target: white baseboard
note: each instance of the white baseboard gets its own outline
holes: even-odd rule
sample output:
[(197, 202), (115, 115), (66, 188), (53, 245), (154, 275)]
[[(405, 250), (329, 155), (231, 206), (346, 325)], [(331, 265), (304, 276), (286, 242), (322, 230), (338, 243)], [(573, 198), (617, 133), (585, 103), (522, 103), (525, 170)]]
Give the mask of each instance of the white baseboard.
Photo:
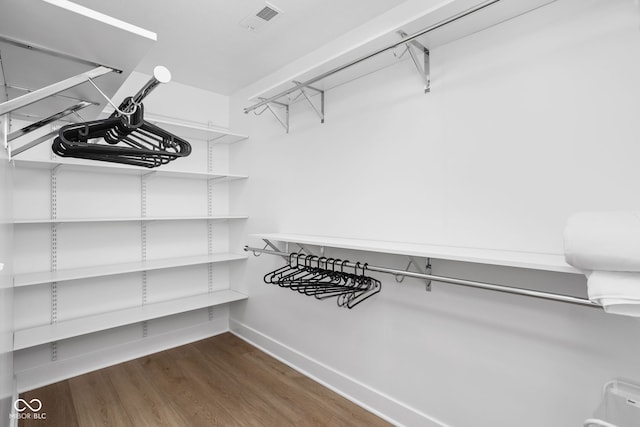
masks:
[(230, 332), (291, 367), (297, 371), (323, 385), (367, 410), (395, 425), (402, 426), (448, 427), (446, 424), (415, 409), (338, 371), (275, 340), (254, 329), (235, 320), (230, 319)]
[(21, 393), (71, 378), (76, 376), (158, 352), (214, 336), (229, 331), (227, 317), (166, 333), (152, 336), (138, 340), (79, 355), (75, 357), (60, 360), (20, 372), (16, 372), (18, 392)]

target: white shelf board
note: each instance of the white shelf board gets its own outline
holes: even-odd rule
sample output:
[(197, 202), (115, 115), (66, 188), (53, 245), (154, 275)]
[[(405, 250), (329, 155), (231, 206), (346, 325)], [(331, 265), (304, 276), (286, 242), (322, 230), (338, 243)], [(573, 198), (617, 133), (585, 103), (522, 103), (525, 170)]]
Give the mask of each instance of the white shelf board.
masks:
[(153, 270), (213, 263), (225, 262), (246, 259), (246, 255), (227, 253), (219, 253), (219, 254), (161, 259), (125, 263), (102, 265), (70, 269), (60, 270), (53, 272), (38, 272), (18, 274), (14, 275), (14, 287), (20, 287), (48, 283), (74, 280), (97, 277)]
[(211, 216), (194, 216), (172, 217), (147, 217), (143, 218), (139, 217), (131, 218), (84, 218), (32, 219), (25, 219), (15, 220), (13, 224), (28, 224), (77, 223), (91, 223), (114, 222), (159, 221), (180, 221), (203, 220), (219, 221), (230, 220), (237, 220), (248, 219), (248, 215), (215, 215)]
[[(270, 98), (294, 86), (293, 81), (304, 82), (315, 77), (383, 48), (401, 39), (398, 30), (411, 35), (435, 25), (451, 17), (487, 2), (487, 0), (450, 0), (441, 2), (421, 15), (401, 23), (395, 27), (386, 29), (365, 39), (359, 41), (327, 58), (312, 65), (249, 97), (249, 101), (255, 103), (261, 98)], [(556, 0), (503, 0), (452, 23), (448, 24), (415, 40), (430, 49), (437, 47), (480, 31), (550, 3)], [(398, 62), (391, 51), (387, 51), (310, 85), (326, 91), (371, 73), (392, 65)], [(282, 97), (279, 102), (290, 103), (289, 99)], [(404, 55), (402, 61), (409, 61), (409, 55)], [(397, 53), (402, 51), (399, 46)]]
[(152, 169), (119, 164), (94, 161), (52, 160), (23, 160), (18, 158), (14, 158), (15, 165), (18, 167), (40, 169), (53, 169), (57, 167), (70, 170), (91, 173), (107, 173), (137, 175), (155, 174), (156, 176), (160, 176), (189, 179), (211, 179), (217, 182), (222, 182), (243, 179), (247, 179), (248, 175), (242, 175), (223, 173), (196, 172), (172, 170), (159, 168)]
[(151, 123), (155, 124), (165, 130), (176, 135), (188, 140), (194, 139), (210, 141), (215, 144), (231, 144), (248, 139), (247, 135), (236, 134), (222, 129), (204, 126), (200, 124), (193, 124), (162, 118), (157, 118), (151, 115), (146, 114), (144, 119)]
[[(195, 139), (213, 142), (215, 144), (231, 144), (248, 139), (247, 135), (232, 133), (227, 129), (208, 126), (202, 123), (172, 118), (147, 112), (146, 110), (144, 116), (146, 121), (156, 125), (167, 131), (187, 140)], [(102, 112), (101, 117), (107, 118), (114, 110), (108, 107)]]
[(56, 341), (135, 323), (171, 315), (224, 304), (247, 299), (247, 295), (229, 289), (217, 291), (209, 294), (198, 295), (119, 310), (59, 322), (15, 331), (14, 338), (14, 350), (19, 350)]
[(383, 253), (465, 262), (530, 269), (577, 274), (583, 273), (564, 262), (564, 256), (560, 254), (501, 250), (413, 243), (352, 239), (335, 237), (289, 234), (253, 234), (250, 236), (272, 241), (297, 243), (320, 246)]

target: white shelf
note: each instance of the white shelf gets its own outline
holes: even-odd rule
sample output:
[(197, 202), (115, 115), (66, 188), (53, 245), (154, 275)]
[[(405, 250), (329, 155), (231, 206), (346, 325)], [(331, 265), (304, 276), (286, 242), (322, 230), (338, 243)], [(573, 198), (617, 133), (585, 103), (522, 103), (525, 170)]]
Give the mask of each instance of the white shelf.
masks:
[(15, 331), (14, 338), (14, 350), (19, 350), (51, 342), (78, 336), (148, 320), (203, 308), (210, 307), (247, 299), (246, 295), (230, 290), (222, 290), (207, 294), (199, 295), (176, 299), (169, 301), (149, 304), (142, 306), (124, 309), (70, 320), (61, 321), (56, 323)]
[(38, 169), (52, 169), (59, 167), (70, 170), (91, 173), (109, 173), (131, 175), (142, 175), (153, 174), (156, 176), (162, 176), (175, 178), (194, 179), (210, 179), (219, 182), (224, 182), (245, 179), (249, 177), (246, 175), (240, 175), (224, 173), (193, 172), (162, 169), (153, 169), (101, 162), (85, 161), (67, 161), (45, 160), (22, 160), (17, 158), (13, 160), (18, 167)]
[(137, 272), (203, 264), (225, 262), (246, 259), (246, 255), (227, 253), (219, 253), (221, 254), (206, 255), (142, 261), (126, 263), (103, 265), (63, 270), (59, 270), (54, 272), (39, 272), (19, 274), (14, 276), (14, 287), (20, 287), (48, 283), (74, 280), (97, 277)]
[[(398, 22), (391, 27), (377, 34), (371, 34), (367, 38), (354, 43), (349, 47), (335, 53), (331, 56), (249, 97), (249, 101), (257, 102), (261, 98), (270, 98), (294, 86), (293, 81), (304, 82), (401, 40), (398, 31), (405, 31), (409, 36), (488, 1), (486, 0), (451, 0), (442, 2), (429, 9), (422, 15), (405, 22)], [(503, 0), (459, 20), (441, 27), (415, 40), (430, 49), (437, 47), (483, 30), (554, 1), (556, 0)], [(311, 85), (313, 87), (326, 91), (394, 64), (398, 62), (391, 51), (387, 51), (338, 72)], [(277, 100), (288, 105), (292, 102), (286, 95)], [(404, 55), (402, 61), (409, 61), (409, 55)], [(397, 54), (401, 53), (401, 48), (397, 48)], [(298, 102), (303, 98), (298, 98), (294, 102)]]
[(219, 221), (230, 220), (240, 220), (249, 218), (245, 215), (216, 215), (212, 216), (194, 216), (172, 217), (147, 217), (143, 218), (139, 217), (131, 218), (85, 218), (49, 219), (27, 219), (15, 220), (13, 224), (50, 224), (54, 223), (58, 224), (65, 223), (91, 223), (114, 222), (163, 221), (180, 221), (203, 220)]
[[(192, 139), (208, 141), (217, 144), (231, 144), (249, 139), (247, 135), (233, 133), (223, 128), (211, 127), (201, 123), (178, 119), (171, 118), (151, 113), (145, 111), (145, 120), (160, 127), (165, 130), (189, 141)], [(101, 117), (107, 118), (114, 110), (111, 108), (106, 108), (101, 115)]]
[(250, 236), (271, 241), (298, 243), (311, 245), (373, 252), (421, 257), (427, 258), (486, 264), (567, 273), (582, 274), (582, 272), (567, 264), (564, 260), (564, 256), (560, 254), (499, 250), (479, 248), (460, 247), (411, 243), (352, 239), (333, 237), (290, 234), (254, 234)]
[(192, 139), (196, 139), (209, 141), (215, 144), (231, 144), (248, 139), (247, 135), (235, 134), (222, 129), (207, 127), (200, 124), (194, 124), (176, 121), (164, 118), (155, 117), (150, 114), (146, 114), (144, 119), (151, 123), (155, 124), (165, 130), (188, 140)]

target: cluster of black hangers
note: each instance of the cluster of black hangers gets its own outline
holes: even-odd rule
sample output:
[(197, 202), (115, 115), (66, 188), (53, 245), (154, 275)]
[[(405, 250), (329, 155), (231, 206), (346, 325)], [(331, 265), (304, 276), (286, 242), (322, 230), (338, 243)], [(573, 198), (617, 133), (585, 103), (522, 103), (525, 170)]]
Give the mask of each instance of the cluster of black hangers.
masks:
[(264, 276), (265, 283), (278, 285), (321, 300), (336, 297), (338, 306), (352, 308), (381, 290), (381, 282), (371, 277), (365, 275), (367, 264), (356, 263), (353, 268), (345, 267), (351, 262), (344, 260), (315, 256), (298, 253), (290, 253), (287, 265), (270, 272)]
[(120, 105), (107, 119), (98, 120), (67, 125), (61, 128), (52, 145), (52, 150), (59, 156), (105, 161), (152, 168), (165, 164), (180, 157), (188, 156), (191, 151), (191, 145), (186, 141), (144, 120), (144, 104), (129, 96)]

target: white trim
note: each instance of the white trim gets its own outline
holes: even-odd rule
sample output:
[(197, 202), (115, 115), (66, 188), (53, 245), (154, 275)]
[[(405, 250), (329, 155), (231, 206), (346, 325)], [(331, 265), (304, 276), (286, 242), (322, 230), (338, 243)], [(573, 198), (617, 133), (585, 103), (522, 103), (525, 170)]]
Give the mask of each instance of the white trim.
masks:
[(47, 3), (94, 20), (129, 32), (149, 39), (157, 42), (157, 34), (153, 32), (123, 21), (96, 11), (69, 1), (67, 0), (42, 0)]
[(135, 341), (129, 342), (68, 358), (49, 363), (16, 373), (18, 383), (17, 387), (19, 393), (39, 388), (83, 374), (179, 346), (218, 335), (229, 331), (227, 317), (166, 333), (152, 336)]
[(10, 415), (10, 420), (9, 427), (18, 427), (18, 419), (15, 408), (14, 404), (17, 400), (19, 396), (16, 376), (14, 374), (13, 379), (13, 388), (11, 404)]
[(401, 402), (392, 397), (357, 380), (274, 339), (238, 321), (229, 319), (230, 332), (299, 372), (376, 415), (397, 426), (404, 426), (449, 427), (448, 425)]

